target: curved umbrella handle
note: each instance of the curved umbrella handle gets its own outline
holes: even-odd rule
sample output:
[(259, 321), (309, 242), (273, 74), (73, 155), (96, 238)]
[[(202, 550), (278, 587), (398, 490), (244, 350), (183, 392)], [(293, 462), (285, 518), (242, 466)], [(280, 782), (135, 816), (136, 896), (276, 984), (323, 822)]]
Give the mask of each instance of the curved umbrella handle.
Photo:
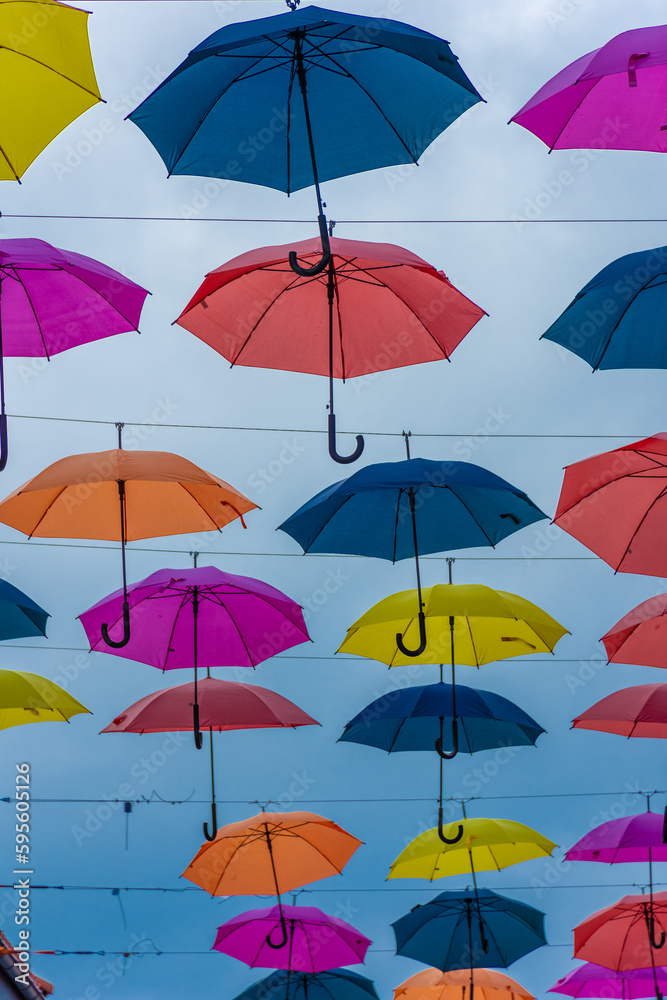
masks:
[(211, 821), (212, 830), (209, 834), (208, 824), (206, 821), (203, 825), (203, 830), (206, 840), (210, 842), (215, 840), (218, 831), (217, 820), (217, 814), (216, 803), (212, 801), (211, 806), (212, 823)]
[(129, 602), (126, 598), (123, 602), (123, 637), (117, 641), (110, 638), (109, 633), (109, 628), (107, 624), (101, 624), (101, 634), (104, 641), (108, 646), (115, 648), (121, 648), (128, 644), (130, 640), (130, 613)]
[(0, 471), (4, 470), (6, 466), (8, 458), (8, 446), (7, 423), (7, 418), (5, 412), (0, 415)]
[(338, 454), (336, 447), (336, 421), (335, 414), (330, 413), (328, 417), (328, 444), (330, 457), (340, 464), (348, 464), (357, 461), (364, 449), (364, 439), (362, 435), (356, 435), (356, 446), (355, 450), (351, 455), (345, 456)]
[(459, 823), (456, 835), (452, 838), (448, 838), (443, 831), (443, 807), (439, 806), (438, 827), (437, 829), (438, 835), (442, 842), (446, 844), (456, 844), (462, 839), (464, 831), (463, 825)]
[(435, 750), (441, 758), (447, 760), (452, 759), (459, 753), (458, 727), (457, 718), (452, 718), (452, 751), (443, 751), (442, 746), (442, 740), (438, 737), (435, 741)]
[(653, 949), (658, 950), (664, 946), (666, 938), (665, 930), (661, 930), (660, 937), (658, 941), (655, 940), (655, 923), (653, 914), (650, 914), (648, 922), (648, 928), (650, 944)]
[(198, 750), (202, 748), (203, 742), (203, 737), (200, 730), (199, 715), (199, 704), (195, 703), (193, 706), (193, 731), (195, 746)]
[(297, 259), (297, 255), (295, 251), (290, 251), (288, 257), (290, 267), (295, 274), (306, 277), (315, 276), (321, 273), (327, 266), (331, 258), (331, 253), (327, 222), (326, 218), (323, 214), (319, 214), (318, 219), (322, 249), (322, 255), (320, 259), (316, 264), (309, 267), (305, 267), (299, 264)]
[(271, 933), (268, 934), (266, 938), (266, 943), (272, 948), (276, 950), (283, 948), (287, 944), (288, 938), (288, 933), (284, 917), (281, 910), (280, 924), (282, 935), (282, 940), (279, 942), (275, 942), (271, 940)]
[(406, 647), (403, 642), (403, 636), (399, 633), (396, 634), (396, 643), (398, 648), (405, 656), (416, 657), (422, 654), (425, 650), (427, 641), (425, 617), (424, 613), (421, 609), (418, 616), (420, 640), (419, 646), (415, 650), (411, 650)]

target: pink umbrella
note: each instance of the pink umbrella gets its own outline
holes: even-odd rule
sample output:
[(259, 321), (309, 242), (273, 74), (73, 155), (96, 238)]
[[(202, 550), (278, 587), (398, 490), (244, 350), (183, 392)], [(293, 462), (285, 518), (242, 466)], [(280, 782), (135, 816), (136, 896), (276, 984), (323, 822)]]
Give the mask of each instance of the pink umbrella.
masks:
[(53, 355), (90, 342), (137, 329), (142, 307), (148, 292), (118, 272), (95, 260), (70, 251), (61, 250), (41, 240), (29, 238), (1, 240), (0, 246), (0, 471), (5, 467), (7, 459), (7, 433), (5, 408), (3, 358), (9, 356), (49, 358)]
[(573, 721), (572, 727), (612, 733), (629, 737), (659, 738), (667, 739), (667, 684), (648, 684), (624, 689), (615, 692), (597, 702)]
[[(277, 906), (249, 911), (233, 918), (219, 927), (213, 948), (240, 960), (252, 967), (288, 969), (300, 972), (315, 973), (362, 962), (371, 941), (350, 925), (313, 907)], [(281, 944), (272, 943), (272, 937), (279, 928), (281, 935)]]
[(602, 47), (579, 58), (546, 83), (511, 120), (531, 131), (551, 148), (607, 148), (667, 152), (667, 25), (634, 29), (621, 33)]
[(549, 991), (561, 993), (574, 998), (582, 997), (597, 998), (604, 1000), (638, 1000), (655, 995), (656, 986), (661, 993), (667, 990), (667, 967), (662, 966), (622, 971), (617, 971), (592, 963), (585, 963), (557, 981)]
[[(259, 686), (221, 680), (208, 677), (200, 682), (198, 690), (201, 727), (209, 729), (210, 743), (211, 802), (212, 830), (204, 823), (204, 835), (208, 841), (214, 840), (217, 832), (217, 817), (212, 733), (241, 729), (290, 728), (320, 724), (287, 699), (274, 692)], [(195, 683), (187, 683), (152, 693), (132, 705), (103, 729), (102, 733), (134, 732), (139, 734), (150, 733), (186, 731), (192, 727), (192, 710), (195, 699)]]

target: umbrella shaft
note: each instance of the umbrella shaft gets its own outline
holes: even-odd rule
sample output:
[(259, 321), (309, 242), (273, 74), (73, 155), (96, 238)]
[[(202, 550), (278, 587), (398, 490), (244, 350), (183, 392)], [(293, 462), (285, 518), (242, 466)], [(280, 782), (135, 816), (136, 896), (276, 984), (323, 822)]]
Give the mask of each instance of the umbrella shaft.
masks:
[(307, 86), (305, 66), (303, 61), (302, 42), (302, 32), (298, 31), (295, 34), (295, 51), (296, 69), (303, 100), (304, 113), (309, 145), (319, 215), (323, 215), (323, 210), (312, 131), (307, 95)]

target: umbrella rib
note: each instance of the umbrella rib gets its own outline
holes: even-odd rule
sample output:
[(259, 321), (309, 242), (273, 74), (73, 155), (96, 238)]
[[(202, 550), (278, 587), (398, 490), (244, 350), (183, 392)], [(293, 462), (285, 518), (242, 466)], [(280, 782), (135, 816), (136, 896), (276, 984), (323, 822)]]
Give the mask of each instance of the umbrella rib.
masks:
[(172, 642), (180, 613), (183, 608), (188, 601), (188, 594), (186, 594), (182, 597), (180, 605), (173, 618), (164, 661), (163, 671), (169, 668), (167, 666), (172, 646)]
[(474, 656), (475, 660), (475, 665), (479, 668), (480, 664), (480, 660), (477, 652), (471, 625), (470, 620), (468, 616), (464, 616), (467, 625)]
[(650, 285), (653, 280), (653, 276), (650, 276), (646, 282), (641, 285), (628, 302), (618, 318), (608, 336), (604, 347), (600, 353), (594, 368), (594, 371), (598, 370), (600, 364), (606, 352), (610, 345), (613, 336), (629, 309), (641, 292), (645, 290)]
[[(125, 332), (138, 332), (138, 327), (101, 291), (79, 274), (70, 269), (74, 266), (68, 263), (66, 266), (59, 267), (63, 272), (68, 274), (74, 279), (81, 282), (85, 286), (90, 289), (101, 298), (124, 320), (130, 325), (131, 330)], [(119, 279), (118, 284), (124, 284)], [(142, 291), (146, 291), (144, 288)]]
[(91, 90), (79, 82), (38, 59), (23, 52), (20, 53), (6, 46), (0, 46), (0, 48), (4, 48), (16, 55), (38, 65), (71, 84), (78, 89), (86, 93), (95, 98), (97, 102), (103, 101), (99, 94)]
[(37, 521), (28, 534), (28, 538), (32, 538), (34, 534), (50, 510), (60, 497), (66, 490), (69, 484), (62, 487), (57, 494), (44, 510)]
[(632, 543), (655, 504), (667, 494), (667, 487), (664, 487), (661, 491), (659, 495), (655, 497), (642, 516), (629, 539), (624, 551), (615, 569), (617, 571), (619, 570), (631, 547)]
[(258, 318), (231, 362), (232, 367), (237, 363), (241, 353), (247, 345), (250, 339), (257, 329), (259, 325), (264, 319), (268, 313), (277, 303), (280, 297), (297, 285), (299, 280), (297, 275), (288, 285), (281, 289), (278, 293), (267, 306), (263, 312)]
[(342, 321), (340, 307), (340, 295), (338, 287), (338, 281), (335, 269), (334, 267), (334, 284), (336, 308), (336, 313), (338, 321), (338, 338), (341, 366), (341, 377), (344, 383), (345, 379), (345, 357), (343, 345), (343, 338)]
[[(602, 78), (603, 77), (598, 78), (590, 89), (583, 93), (580, 99), (570, 113), (555, 138), (549, 149), (550, 153), (555, 147), (555, 145), (567, 126), (570, 122), (580, 107), (583, 102), (595, 88)], [(576, 83), (580, 82), (579, 79)]]
[[(576, 499), (558, 515), (559, 519), (574, 508), (580, 503), (582, 503), (595, 494), (600, 491), (624, 478), (639, 478), (639, 473), (626, 473), (626, 474), (608, 482), (603, 482), (593, 488), (583, 497)], [(639, 451), (635, 453), (652, 462), (655, 470), (666, 467), (660, 463), (652, 454)], [(643, 472), (652, 470), (640, 470)], [(656, 478), (663, 478), (658, 475)], [(553, 523), (556, 523), (555, 516)]]
[[(473, 515), (472, 512), (458, 494), (450, 487), (445, 487), (450, 490), (451, 494), (460, 502), (484, 536), (491, 547), (495, 549), (495, 546), (482, 526)], [(439, 488), (445, 488), (444, 486)]]
[(11, 170), (14, 175), (15, 179), (20, 183), (20, 177), (8, 155), (5, 151), (3, 146), (0, 145), (0, 153)]
[[(188, 495), (194, 500), (197, 505), (206, 515), (213, 526), (213, 530), (221, 531), (221, 528), (217, 525), (212, 517), (206, 509), (196, 497), (192, 493), (188, 488), (187, 483), (178, 483)], [(225, 501), (221, 501), (221, 504), (226, 503)], [(210, 529), (202, 529), (205, 530), (212, 530)]]
[(304, 553), (307, 553), (320, 535), (328, 525), (332, 517), (339, 513), (343, 506), (349, 502), (355, 497), (352, 493), (349, 497), (345, 498), (342, 504), (334, 511), (329, 519), (324, 523), (322, 525), (316, 533), (306, 548), (304, 548)]
[(25, 294), (39, 332), (46, 358), (50, 361), (50, 356), (43, 333), (41, 324), (35, 308), (33, 304), (32, 299), (27, 287), (22, 279), (19, 275), (16, 266), (12, 265), (11, 269), (14, 273), (13, 275), (23, 290)]

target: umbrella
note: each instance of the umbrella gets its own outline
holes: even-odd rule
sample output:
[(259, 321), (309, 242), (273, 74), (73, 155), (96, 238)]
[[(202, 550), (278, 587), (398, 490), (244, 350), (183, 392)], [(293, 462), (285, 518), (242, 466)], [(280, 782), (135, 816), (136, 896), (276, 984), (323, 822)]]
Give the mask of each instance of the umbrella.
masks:
[(667, 574), (667, 532), (663, 529), (667, 512), (667, 435), (661, 433), (634, 443), (583, 460), (566, 467), (563, 483), (554, 522), (597, 554), (616, 571), (661, 576)]
[(129, 605), (129, 624), (132, 637), (120, 655), (163, 669), (194, 667), (193, 729), (197, 748), (201, 747), (198, 718), (199, 706), (197, 679), (199, 666), (254, 666), (263, 660), (309, 639), (301, 608), (282, 592), (259, 580), (223, 572), (214, 567), (196, 567), (198, 553), (194, 553), (195, 567), (187, 570), (162, 569), (126, 590), (122, 589), (106, 597), (80, 616), (92, 650), (104, 650), (103, 628), (106, 621), (110, 631), (122, 624), (126, 592)]
[(438, 969), (433, 968), (424, 970), (410, 977), (394, 989), (393, 1000), (466, 1000), (466, 990), (469, 986), (474, 992), (479, 1000), (535, 1000), (534, 996), (518, 983), (507, 975), (494, 970), (479, 968), (470, 971), (462, 969), (443, 973)]
[[(329, 375), (329, 452), (333, 459), (344, 464), (358, 459), (364, 447), (361, 436), (353, 456), (341, 457), (335, 447), (334, 378), (346, 379), (388, 369), (449, 358), (453, 350), (485, 312), (460, 293), (443, 274), (416, 255), (397, 246), (331, 238), (331, 254), (326, 271), (317, 278), (296, 276), (289, 265), (289, 246), (267, 247), (240, 255), (210, 273), (176, 321), (234, 364)], [(309, 261), (321, 255), (317, 239), (296, 244), (295, 251), (300, 260)], [(249, 303), (255, 304), (249, 318)]]
[(667, 349), (664, 333), (664, 293), (667, 274), (667, 246), (625, 255), (606, 266), (581, 290), (563, 313), (542, 336), (568, 349), (589, 363), (593, 369), (667, 369)]
[(438, 462), (420, 458), (410, 459), (407, 434), (408, 461), (368, 466), (317, 494), (279, 526), (296, 540), (306, 552), (357, 554), (395, 561), (415, 557), (417, 579), (419, 644), (415, 649), (407, 648), (401, 635), (396, 635), (397, 646), (404, 655), (418, 657), (425, 651), (427, 639), (419, 563), (419, 554), (495, 544), (519, 529), (545, 517), (526, 495), (501, 478), (476, 465), (459, 462)]
[[(574, 929), (574, 956), (606, 967), (615, 971), (643, 968), (655, 969), (660, 950), (664, 946), (667, 927), (667, 892), (659, 892), (652, 896), (630, 895), (588, 917)], [(657, 972), (653, 983), (658, 995)], [(656, 927), (661, 936), (656, 940)]]
[(266, 1000), (270, 996), (272, 1000), (369, 1000), (379, 1000), (373, 982), (369, 979), (347, 969), (334, 969), (316, 973), (296, 973), (289, 970), (276, 970), (267, 977), (255, 983), (237, 996), (234, 1000)]
[(0, 640), (37, 636), (46, 636), (46, 623), (50, 615), (20, 590), (4, 580), (0, 580)]
[(638, 1000), (654, 995), (656, 984), (661, 993), (667, 989), (667, 967), (655, 967), (655, 978), (654, 970), (650, 968), (615, 971), (593, 963), (585, 963), (557, 981), (548, 992), (557, 992), (573, 997), (591, 997), (603, 1000)]
[(315, 184), (322, 257), (311, 267), (301, 267), (292, 251), (289, 264), (298, 275), (314, 276), (327, 268), (331, 250), (319, 182), (388, 165), (417, 161), (424, 149), (469, 107), (482, 100), (445, 41), (417, 28), (382, 17), (368, 17), (310, 6), (297, 11), (300, 0), (288, 0), (291, 12), (223, 27), (199, 44), (168, 78), (129, 116), (155, 146), (170, 173), (229, 178), (291, 192)]
[[(137, 329), (147, 291), (107, 265), (74, 252), (57, 248), (40, 239), (0, 239), (0, 472), (7, 463), (7, 424), (5, 405), (3, 358), (10, 356), (50, 358), (54, 355), (87, 343)], [(23, 4), (1, 3), (0, 18), (6, 15), (8, 6), (21, 9)], [(17, 86), (13, 80), (12, 94)]]
[[(122, 632), (102, 624), (102, 635), (107, 645), (122, 649), (130, 640), (130, 613), (126, 571), (125, 542), (143, 538), (218, 529), (246, 513), (258, 506), (228, 484), (181, 457), (164, 452), (122, 450), (122, 423), (118, 425), (118, 450), (69, 456), (53, 464), (13, 492), (0, 503), (0, 521), (30, 536), (121, 540), (123, 588)], [(119, 635), (112, 638), (111, 630)]]
[[(252, 967), (276, 968), (315, 973), (363, 961), (371, 941), (349, 924), (314, 907), (290, 906), (274, 906), (267, 909), (254, 910), (235, 916), (219, 927), (213, 948), (240, 960)], [(287, 941), (274, 945), (272, 939), (275, 931), (285, 925), (288, 929)]]
[(610, 662), (644, 665), (656, 667), (667, 667), (666, 649), (667, 623), (665, 616), (667, 609), (667, 594), (659, 594), (643, 602), (629, 612), (611, 628), (601, 639)]
[[(453, 837), (445, 833), (443, 827), (443, 759), (453, 756), (451, 752), (442, 750), (445, 723), (454, 723), (454, 687), (441, 682), (426, 686), (413, 686), (392, 692), (392, 698), (380, 697), (366, 707), (346, 725), (338, 742), (352, 742), (384, 749), (389, 753), (402, 751), (437, 750), (440, 766), (438, 835), (444, 843), (455, 843), (463, 838), (463, 826), (460, 822)], [(456, 691), (457, 740), (456, 750), (470, 753), (510, 746), (533, 745), (544, 730), (529, 716), (514, 704), (500, 695), (459, 685)]]
[(26, 672), (0, 669), (0, 730), (30, 723), (50, 721), (67, 721), (76, 714), (90, 713), (88, 709), (62, 688), (43, 676)]
[(88, 36), (88, 12), (51, 0), (47, 3), (30, 0), (11, 2), (4, 1), (0, 6), (0, 29), (3, 41), (3, 53), (1, 81), (3, 93), (12, 97), (4, 102), (2, 129), (0, 133), (0, 179), (19, 179), (37, 156), (64, 128), (85, 111), (101, 100), (92, 61)]
[(479, 894), (479, 911), (482, 916), (478, 927), (473, 920), (473, 911), (478, 908), (472, 893), (452, 891), (441, 893), (428, 903), (414, 907), (410, 912), (392, 924), (396, 938), (397, 954), (411, 958), (445, 972), (467, 968), (471, 970), (469, 1000), (473, 1000), (473, 969), (487, 965), (508, 967), (512, 962), (547, 943), (544, 931), (544, 914), (537, 909), (486, 889), (480, 889)]
[(239, 729), (292, 728), (319, 723), (281, 695), (259, 686), (221, 680), (208, 677), (200, 681), (198, 695), (199, 701), (195, 703), (195, 685), (190, 683), (158, 691), (145, 697), (128, 708), (103, 729), (103, 733), (133, 732), (141, 734), (146, 733), (188, 731), (192, 726), (192, 705), (198, 704), (198, 724), (209, 729), (210, 753), (212, 832), (208, 831), (208, 824), (204, 823), (204, 833), (207, 839), (214, 839), (217, 831), (217, 816), (212, 733)]
[(511, 120), (532, 132), (551, 148), (608, 148), (667, 152), (663, 96), (667, 72), (667, 25), (629, 30), (616, 36), (600, 48), (584, 55), (563, 69), (536, 93)]
[(667, 684), (647, 684), (624, 689), (614, 692), (593, 705), (582, 714), (573, 720), (572, 728), (586, 729), (617, 734), (628, 737), (653, 738), (667, 738)]

